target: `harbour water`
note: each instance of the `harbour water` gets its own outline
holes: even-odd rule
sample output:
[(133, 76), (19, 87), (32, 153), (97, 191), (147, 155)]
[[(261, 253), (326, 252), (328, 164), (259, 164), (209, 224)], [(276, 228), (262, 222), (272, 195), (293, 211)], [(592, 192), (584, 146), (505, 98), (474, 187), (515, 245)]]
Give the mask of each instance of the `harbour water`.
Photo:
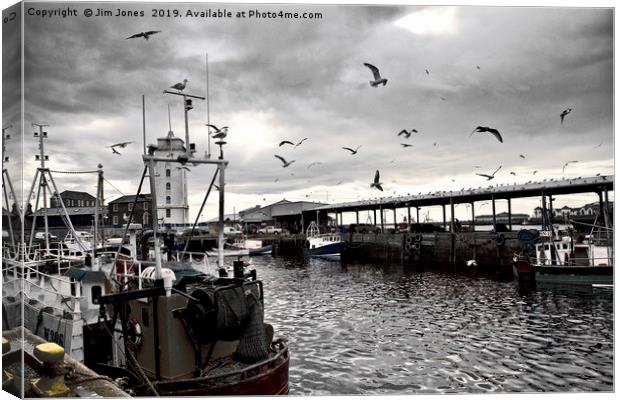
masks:
[(502, 282), (494, 278), (434, 271), (411, 271), (399, 266), (390, 267), (367, 264), (350, 265), (343, 269), (339, 263), (314, 259), (253, 257), (253, 264), (265, 286), (265, 320), (273, 324), (278, 335), (288, 339), (292, 356), (290, 366), (290, 395), (336, 395), (553, 392), (613, 391), (613, 297), (611, 293), (565, 287), (539, 287), (529, 290), (520, 289), (516, 282)]

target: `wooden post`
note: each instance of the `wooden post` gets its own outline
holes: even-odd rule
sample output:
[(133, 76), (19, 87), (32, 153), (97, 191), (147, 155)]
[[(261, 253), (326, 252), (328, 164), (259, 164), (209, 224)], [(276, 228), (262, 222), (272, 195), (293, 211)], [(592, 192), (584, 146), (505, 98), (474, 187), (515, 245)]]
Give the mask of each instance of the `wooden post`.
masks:
[(471, 205), (471, 215), (472, 221), (471, 219), (472, 232), (475, 231), (475, 217), (474, 202), (472, 202)]
[(420, 223), (419, 211), (419, 207), (417, 205), (416, 207), (416, 223)]
[(397, 228), (397, 214), (396, 207), (394, 207), (393, 211), (394, 223), (394, 228), (396, 234), (397, 232), (396, 233)]
[(377, 225), (377, 221), (376, 210), (377, 209), (373, 208), (373, 225), (375, 226)]
[(551, 194), (549, 197), (549, 218), (551, 227), (552, 229), (554, 221), (553, 204), (553, 197)]
[(508, 211), (508, 218), (509, 230), (512, 231), (512, 223), (511, 206), (511, 198), (509, 198), (507, 199)]
[(381, 204), (379, 209), (380, 213), (380, 217), (381, 227), (381, 232), (384, 233), (384, 216), (382, 207)]
[(356, 224), (360, 225), (359, 224), (359, 211), (357, 208), (355, 212), (356, 214)]
[(408, 204), (407, 207), (407, 217), (408, 219), (407, 220), (409, 226), (411, 223), (411, 208)]
[(443, 225), (444, 231), (447, 227), (446, 216), (446, 213), (445, 204), (442, 204), (443, 221)]
[(452, 268), (455, 268), (456, 264), (456, 246), (455, 239), (456, 241), (455, 232), (454, 209), (454, 204), (453, 199), (454, 198), (450, 197), (450, 207), (451, 211), (450, 222), (450, 226), (451, 248), (451, 255), (450, 259)]
[(492, 211), (493, 227), (494, 231), (496, 228), (496, 215), (495, 198), (493, 194), (491, 199), (492, 203)]

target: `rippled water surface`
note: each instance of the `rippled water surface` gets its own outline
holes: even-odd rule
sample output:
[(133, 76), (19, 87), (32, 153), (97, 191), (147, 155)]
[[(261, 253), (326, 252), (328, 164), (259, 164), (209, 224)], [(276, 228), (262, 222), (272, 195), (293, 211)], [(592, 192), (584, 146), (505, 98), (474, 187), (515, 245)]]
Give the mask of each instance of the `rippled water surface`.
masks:
[(613, 296), (609, 293), (563, 287), (541, 287), (528, 291), (520, 290), (516, 282), (501, 282), (488, 278), (427, 271), (421, 272), (376, 265), (354, 265), (344, 268), (338, 263), (316, 260), (257, 257), (252, 261), (265, 287), (266, 321), (274, 325), (277, 337), (287, 337), (291, 353), (290, 374), (290, 394), (295, 395), (376, 394), (613, 391)]

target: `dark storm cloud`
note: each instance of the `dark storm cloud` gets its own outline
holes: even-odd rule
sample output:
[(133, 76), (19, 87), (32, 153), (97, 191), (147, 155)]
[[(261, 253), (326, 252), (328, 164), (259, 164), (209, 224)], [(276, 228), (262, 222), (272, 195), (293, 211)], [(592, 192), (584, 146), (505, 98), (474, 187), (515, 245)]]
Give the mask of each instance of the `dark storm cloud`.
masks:
[[(148, 141), (168, 132), (167, 104), (171, 105), (172, 125), (176, 135), (184, 138), (181, 99), (161, 92), (186, 77), (190, 93), (205, 94), (205, 52), (209, 53), (211, 123), (231, 126), (225, 155), (232, 161), (227, 172), (230, 192), (245, 196), (261, 193), (274, 196), (313, 188), (334, 190), (341, 179), (356, 196), (370, 193), (368, 187), (375, 169), (381, 169), (388, 182), (397, 181), (401, 190), (415, 192), (455, 176), (467, 186), (479, 183), (471, 167), (476, 163), (489, 170), (505, 164), (496, 181), (509, 179), (507, 170), (553, 169), (565, 158), (612, 163), (613, 12), (606, 9), (465, 7), (380, 7), (299, 5), (225, 5), (232, 12), (243, 9), (320, 11), (324, 19), (309, 21), (262, 20), (86, 19), (26, 19), (26, 119), (50, 122), (49, 154), (62, 168), (90, 168), (102, 161), (108, 178), (127, 191), (135, 190), (141, 170), (141, 94), (146, 94)], [(415, 33), (393, 23), (420, 10), (433, 14), (436, 10), (453, 15), (445, 32)], [(202, 155), (206, 146), (205, 103), (196, 99), (189, 126)], [(468, 136), (477, 125), (496, 126), (506, 138), (503, 144), (483, 135)], [(371, 73), (362, 63), (376, 64), (389, 80), (386, 87), (370, 88)], [(120, 156), (113, 155), (105, 146), (123, 139), (137, 142)], [(413, 128), (421, 132), (408, 140), (413, 147), (403, 150), (396, 132)], [(304, 138), (311, 138), (296, 150), (278, 148), (279, 140)], [(131, 34), (146, 30), (162, 30), (149, 40), (124, 40)], [(200, 10), (214, 7), (203, 4), (177, 4), (175, 8)], [(190, 186), (200, 192), (204, 186), (203, 177), (190, 177)], [(274, 154), (297, 160), (284, 170)], [(358, 156), (350, 156), (341, 147), (363, 146)], [(560, 126), (559, 113), (570, 106), (574, 110)], [(150, 11), (150, 4), (131, 4), (133, 9)], [(27, 153), (36, 152), (36, 143), (29, 139)], [(525, 164), (517, 157), (520, 152), (529, 154)], [(310, 162), (323, 162), (320, 166), (307, 169)], [(601, 149), (591, 149), (602, 140), (606, 143)], [(79, 180), (73, 178), (68, 184), (77, 185)], [(90, 4), (77, 4), (79, 10)]]

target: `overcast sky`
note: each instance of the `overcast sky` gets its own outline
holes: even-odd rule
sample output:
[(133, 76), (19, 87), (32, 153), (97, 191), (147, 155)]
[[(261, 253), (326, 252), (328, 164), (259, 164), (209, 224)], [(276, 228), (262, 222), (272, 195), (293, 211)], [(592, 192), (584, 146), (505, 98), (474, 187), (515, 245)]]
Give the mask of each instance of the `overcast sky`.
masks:
[[(179, 97), (161, 94), (170, 85), (188, 78), (187, 93), (206, 96), (205, 53), (209, 55), (210, 117), (212, 124), (229, 126), (225, 156), (230, 162), (227, 172), (227, 212), (282, 199), (337, 202), (391, 195), (486, 186), (490, 183), (474, 173), (490, 173), (502, 165), (492, 184), (613, 173), (613, 14), (611, 9), (566, 8), (279, 5), (210, 5), (233, 13), (233, 18), (187, 18), (186, 10), (201, 11), (210, 7), (200, 4), (72, 3), (79, 16), (64, 18), (25, 17), (25, 191), (34, 174), (37, 145), (29, 126), (32, 121), (49, 123), (46, 149), (52, 170), (90, 170), (103, 163), (106, 179), (125, 194), (135, 194), (142, 169), (142, 132), (141, 95), (146, 95), (147, 143), (151, 143), (168, 132), (167, 104), (171, 107), (173, 132), (184, 138), (183, 108)], [(207, 143), (207, 102), (196, 100), (189, 119), (191, 136), (203, 157)], [(194, 218), (212, 174), (212, 167), (200, 167), (190, 173), (190, 216)], [(235, 18), (236, 11), (319, 12), (322, 18), (301, 20)], [(95, 192), (96, 177), (85, 175), (58, 175), (57, 184), (63, 189)], [(145, 17), (83, 17), (84, 8), (143, 10)], [(388, 81), (387, 86), (370, 87), (371, 73), (364, 63), (375, 64)], [(151, 18), (152, 8), (178, 9), (183, 18)], [(500, 130), (503, 144), (487, 133), (469, 134), (478, 124)], [(597, 198), (583, 195), (560, 200), (558, 206), (583, 204)], [(369, 186), (376, 170), (380, 170), (385, 192), (372, 191)], [(104, 146), (121, 141), (135, 141), (117, 156)], [(124, 38), (140, 31), (161, 30), (149, 40)], [(307, 139), (298, 148), (278, 147), (279, 141)], [(539, 200), (533, 199), (512, 211), (530, 213)], [(215, 195), (203, 215), (205, 220), (216, 215)], [(420, 132), (407, 139), (396, 135), (401, 130), (414, 128)], [(106, 183), (107, 202), (121, 195)], [(296, 162), (284, 169), (274, 153)], [(361, 147), (357, 155), (351, 155), (341, 147)], [(4, 105), (3, 126), (13, 123)], [(37, 9), (52, 9), (59, 6), (44, 2)], [(561, 125), (560, 112), (572, 108)], [(578, 159), (562, 173), (564, 163)], [(401, 142), (414, 145), (403, 149)]]

